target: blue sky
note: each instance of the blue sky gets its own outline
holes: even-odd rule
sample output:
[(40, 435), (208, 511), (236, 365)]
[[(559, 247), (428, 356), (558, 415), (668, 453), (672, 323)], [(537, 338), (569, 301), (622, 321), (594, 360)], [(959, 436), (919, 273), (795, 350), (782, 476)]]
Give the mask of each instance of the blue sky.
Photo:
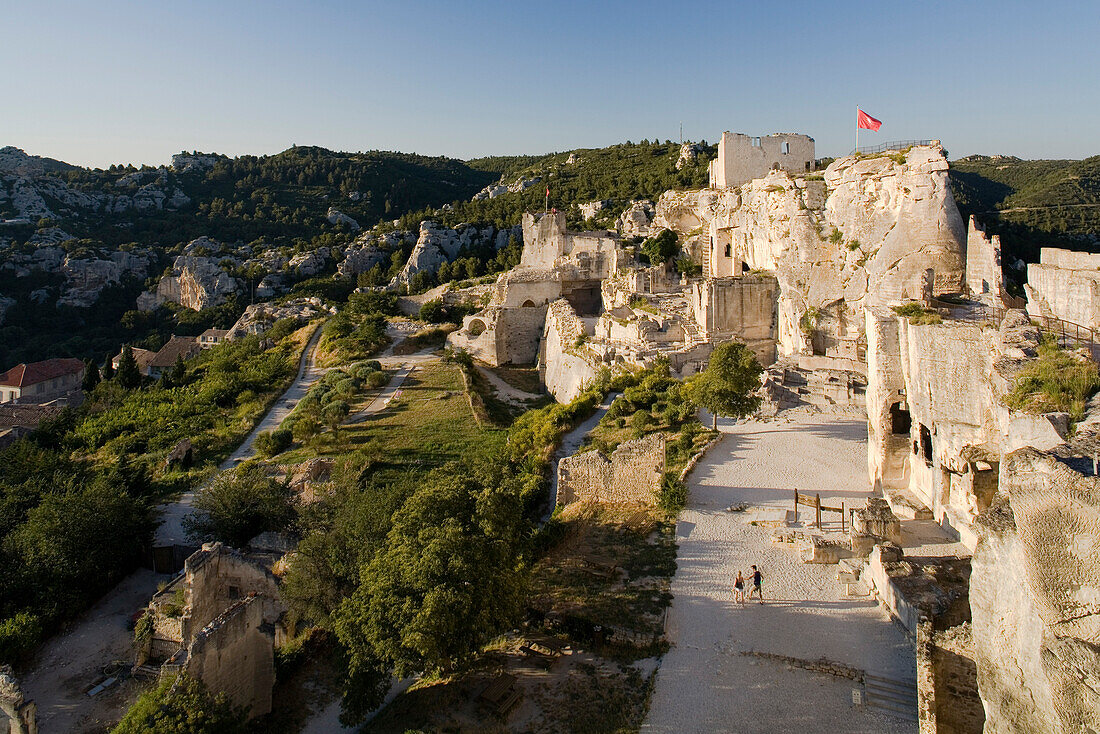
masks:
[(208, 2), (0, 0), (0, 144), (85, 165), (163, 163), (180, 150), (265, 154), (308, 143), (341, 150), (387, 149), (463, 157), (557, 151), (648, 138), (677, 139), (682, 120), (686, 139), (715, 141), (724, 129), (747, 133), (802, 132), (815, 136), (819, 157), (850, 151), (856, 104), (885, 122), (880, 132), (861, 134), (861, 144), (911, 138), (940, 138), (954, 157), (980, 152), (1035, 158), (1079, 158), (1100, 153), (1100, 3), (1095, 0), (908, 2), (750, 2), (525, 2), (410, 0), (403, 2)]

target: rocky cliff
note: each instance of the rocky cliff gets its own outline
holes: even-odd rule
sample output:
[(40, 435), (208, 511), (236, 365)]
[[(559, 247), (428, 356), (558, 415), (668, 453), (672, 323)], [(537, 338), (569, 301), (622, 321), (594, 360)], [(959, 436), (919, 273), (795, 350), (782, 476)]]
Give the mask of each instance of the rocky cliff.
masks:
[(220, 267), (216, 258), (188, 255), (180, 255), (173, 262), (172, 274), (162, 277), (154, 294), (146, 293), (138, 298), (138, 309), (149, 310), (166, 301), (171, 301), (193, 310), (200, 310), (223, 303), (230, 294), (235, 293), (240, 289), (240, 284)]
[(789, 354), (809, 350), (802, 328), (804, 317), (832, 320), (836, 338), (855, 340), (861, 338), (864, 307), (922, 298), (926, 269), (934, 270), (934, 293), (961, 291), (966, 231), (947, 183), (948, 164), (939, 146), (924, 146), (893, 154), (867, 158), (844, 157), (831, 164), (821, 177), (795, 178), (779, 170), (737, 188), (666, 192), (658, 201), (653, 228), (667, 227), (679, 233), (685, 250), (703, 264), (704, 274), (723, 276), (746, 269), (773, 271), (780, 283), (779, 316), (780, 353)]
[[(1090, 460), (1068, 458), (1077, 452), (1064, 445), (1048, 453), (1027, 447), (1010, 454), (1001, 465), (999, 499), (976, 523), (980, 538), (973, 559), (970, 594), (979, 690), (986, 712), (986, 734), (1017, 732), (1057, 732), (1063, 734), (1100, 731), (1100, 480), (1093, 474)], [(1095, 451), (1096, 434), (1085, 440)]]

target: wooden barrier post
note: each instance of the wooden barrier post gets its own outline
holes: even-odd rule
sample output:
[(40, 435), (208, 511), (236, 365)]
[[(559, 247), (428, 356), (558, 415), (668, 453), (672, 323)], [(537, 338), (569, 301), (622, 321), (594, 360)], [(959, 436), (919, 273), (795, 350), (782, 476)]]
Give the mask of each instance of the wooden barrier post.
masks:
[(821, 505), (820, 494), (816, 492), (815, 496), (816, 514), (816, 521), (818, 529), (822, 529), (821, 512)]
[(798, 511), (798, 488), (793, 488), (794, 496), (794, 506), (795, 520), (797, 523)]
[(845, 527), (845, 506), (843, 501), (841, 504), (841, 515), (842, 529), (842, 533), (846, 532)]

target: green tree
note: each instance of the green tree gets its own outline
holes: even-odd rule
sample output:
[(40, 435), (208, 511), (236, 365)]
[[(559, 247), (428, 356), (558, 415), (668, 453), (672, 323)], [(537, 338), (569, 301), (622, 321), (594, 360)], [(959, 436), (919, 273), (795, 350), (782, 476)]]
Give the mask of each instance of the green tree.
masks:
[(522, 532), (522, 507), (517, 493), (497, 480), (480, 481), (465, 470), (448, 467), (433, 474), (395, 514), (385, 547), (362, 569), (359, 588), (341, 604), (335, 615), (335, 631), (348, 653), (352, 672), (375, 670), (381, 662), (402, 676), (418, 671), (449, 671), (465, 660), (515, 619), (523, 592), (524, 570), (520, 555)]
[(665, 263), (680, 251), (677, 234), (671, 230), (665, 229), (655, 236), (648, 238), (642, 245), (642, 251), (654, 265)]
[(202, 682), (184, 673), (177, 677), (166, 677), (153, 689), (141, 695), (114, 729), (111, 734), (244, 734), (248, 731), (246, 711), (233, 705), (224, 693), (213, 695)]
[(98, 385), (101, 380), (101, 376), (98, 367), (93, 359), (87, 359), (85, 362), (85, 370), (81, 387), (83, 391), (88, 392), (92, 391)]
[(338, 431), (340, 425), (350, 412), (350, 407), (348, 403), (342, 400), (334, 400), (322, 408), (322, 416), (327, 426), (334, 432)]
[(139, 387), (142, 381), (142, 377), (130, 346), (126, 344), (123, 348), (116, 375), (117, 380), (120, 385), (127, 389), (133, 389)]
[(235, 547), (244, 547), (250, 539), (263, 532), (284, 530), (292, 523), (296, 515), (294, 496), (289, 484), (268, 476), (263, 466), (255, 463), (247, 463), (217, 475), (208, 485), (199, 492), (194, 501), (195, 511), (184, 519), (184, 527), (188, 534), (197, 540), (218, 540)]
[(738, 342), (729, 342), (718, 345), (712, 352), (706, 369), (686, 382), (685, 386), (688, 398), (713, 414), (713, 428), (717, 428), (717, 415), (737, 418), (742, 418), (750, 415), (760, 408), (761, 398), (757, 393), (761, 385), (762, 368), (753, 352), (745, 344)]
[(115, 371), (113, 365), (113, 359), (111, 355), (108, 355), (104, 363), (102, 374), (102, 380), (111, 380), (115, 375)]
[(442, 301), (442, 299), (433, 299), (424, 303), (419, 310), (419, 316), (420, 320), (435, 324), (441, 323), (447, 319), (447, 313)]

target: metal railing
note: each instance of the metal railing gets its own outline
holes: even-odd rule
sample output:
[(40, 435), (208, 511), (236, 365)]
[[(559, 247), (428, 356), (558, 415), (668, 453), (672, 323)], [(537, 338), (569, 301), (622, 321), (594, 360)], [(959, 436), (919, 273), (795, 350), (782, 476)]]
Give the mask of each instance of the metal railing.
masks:
[[(1100, 357), (1100, 337), (1094, 329), (1052, 316), (1029, 316), (1031, 322), (1038, 327), (1042, 333), (1053, 339), (1058, 346), (1067, 349), (1086, 348), (1094, 358)], [(996, 328), (1000, 327), (1009, 309), (993, 306), (982, 306), (983, 314)]]
[(901, 150), (909, 147), (918, 146), (926, 146), (940, 143), (936, 140), (904, 140), (900, 141), (893, 141), (874, 146), (861, 146), (851, 152), (852, 155), (858, 154), (871, 154), (880, 153), (892, 150)]

